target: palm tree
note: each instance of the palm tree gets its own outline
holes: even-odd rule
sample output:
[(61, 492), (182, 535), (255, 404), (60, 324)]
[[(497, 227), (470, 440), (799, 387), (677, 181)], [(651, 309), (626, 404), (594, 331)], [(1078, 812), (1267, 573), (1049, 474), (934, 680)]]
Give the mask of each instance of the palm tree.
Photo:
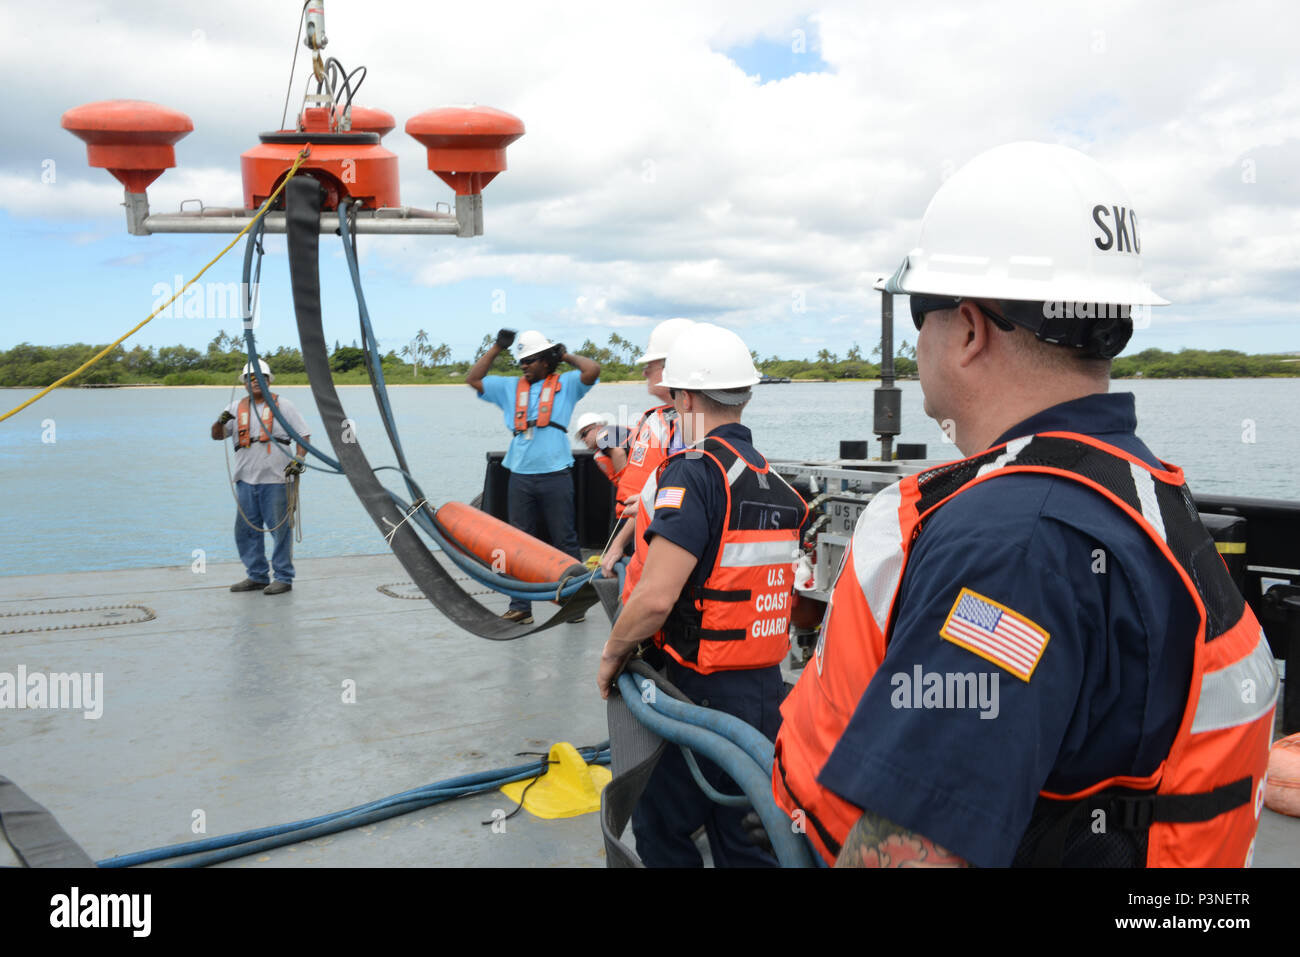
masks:
[(402, 349), (401, 355), (410, 358), (413, 364), (413, 375), (418, 379), (418, 368), (421, 359), (429, 355), (432, 350), (428, 345), (428, 333), (420, 328), (412, 341)]

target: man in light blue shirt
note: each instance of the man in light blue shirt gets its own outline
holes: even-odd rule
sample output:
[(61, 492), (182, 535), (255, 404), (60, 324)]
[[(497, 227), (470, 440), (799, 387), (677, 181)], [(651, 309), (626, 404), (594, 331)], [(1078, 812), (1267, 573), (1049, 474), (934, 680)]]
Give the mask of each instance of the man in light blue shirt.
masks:
[[(581, 562), (581, 554), (577, 540), (572, 471), (573, 459), (567, 428), (575, 405), (599, 379), (600, 367), (593, 359), (569, 354), (563, 345), (550, 343), (540, 332), (531, 330), (521, 333), (516, 344), (514, 331), (502, 329), (491, 347), (475, 362), (465, 380), (484, 399), (502, 408), (505, 425), (514, 435), (503, 465), (510, 473), (508, 496), (509, 523), (532, 536), (544, 527), (552, 545)], [(511, 345), (524, 375), (517, 377), (486, 375), (497, 356)], [(523, 624), (532, 623), (531, 607), (528, 601), (513, 599), (503, 618)], [(577, 368), (559, 375), (555, 371), (561, 361)]]

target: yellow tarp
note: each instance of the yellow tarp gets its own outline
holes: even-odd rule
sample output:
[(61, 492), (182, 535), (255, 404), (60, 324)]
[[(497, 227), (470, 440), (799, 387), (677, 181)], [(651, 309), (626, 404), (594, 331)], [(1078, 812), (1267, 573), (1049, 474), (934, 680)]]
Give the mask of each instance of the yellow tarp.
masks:
[(518, 804), (522, 798), (525, 810), (540, 818), (555, 819), (577, 816), (598, 810), (600, 806), (600, 793), (613, 776), (608, 768), (600, 765), (587, 765), (579, 753), (570, 743), (562, 742), (551, 747), (548, 758), (552, 763), (541, 777), (511, 783), (503, 786), (500, 790)]

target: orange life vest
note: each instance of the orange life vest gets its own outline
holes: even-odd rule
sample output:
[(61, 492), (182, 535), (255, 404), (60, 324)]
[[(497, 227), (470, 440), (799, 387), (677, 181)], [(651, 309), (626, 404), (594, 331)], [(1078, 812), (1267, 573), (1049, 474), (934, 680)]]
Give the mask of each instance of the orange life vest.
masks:
[[(780, 662), (789, 651), (789, 628), (793, 591), (793, 563), (797, 560), (801, 526), (808, 515), (805, 501), (766, 463), (759, 469), (748, 462), (725, 440), (710, 436), (697, 446), (671, 455), (656, 470), (654, 487), (668, 462), (680, 455), (699, 455), (718, 467), (726, 494), (726, 510), (717, 555), (706, 580), (700, 586), (687, 584), (654, 642), (682, 665), (701, 673), (767, 667)], [(638, 533), (644, 532), (653, 516), (643, 492), (638, 518)], [(628, 568), (626, 578), (634, 588), (641, 571)], [(641, 533), (636, 546), (643, 554), (649, 550)]]
[[(246, 396), (241, 399), (237, 408), (236, 423), (236, 448), (248, 448), (252, 441), (265, 442), (267, 455), (271, 453), (273, 414), (269, 405), (263, 401), (258, 414), (262, 428), (261, 432), (254, 441), (251, 435), (250, 408), (250, 398)], [(272, 401), (278, 404), (278, 395), (273, 393), (269, 395)]]
[(596, 465), (613, 485), (617, 486), (621, 477), (626, 469), (626, 463), (623, 469), (615, 470), (613, 463), (608, 451), (602, 449), (595, 452), (593, 456)]
[(530, 427), (542, 428), (549, 426), (568, 432), (564, 427), (550, 421), (555, 395), (560, 389), (560, 378), (558, 373), (553, 373), (543, 381), (539, 399), (537, 420), (528, 421), (527, 416), (531, 386), (526, 377), (521, 376), (517, 382), (514, 421), (514, 434), (521, 434)]
[(1032, 820), (1050, 825), (1033, 829), (1035, 840), (1022, 839), (1016, 861), (1037, 864), (1062, 864), (1068, 841), (1086, 834), (1101, 809), (1110, 828), (1129, 832), (1146, 866), (1243, 866), (1251, 856), (1261, 806), (1277, 689), (1274, 659), (1259, 624), (1235, 586), (1197, 514), (1179, 468), (1156, 469), (1120, 449), (1076, 433), (1052, 432), (1017, 439), (976, 456), (911, 476), (877, 494), (860, 518), (833, 591), (815, 656), (786, 700), (773, 769), (773, 795), (789, 815), (805, 814), (809, 840), (829, 863), (863, 811), (822, 786), (816, 780), (884, 657), (907, 560), (928, 516), (960, 491), (1007, 474), (1034, 472), (1076, 480), (1104, 496), (1140, 526), (1174, 568), (1200, 614), (1188, 695), (1180, 727), (1165, 759), (1148, 777), (1111, 777), (1070, 795), (1041, 791)]
[(618, 483), (617, 496), (619, 517), (625, 517), (630, 510), (627, 501), (638, 496), (647, 481), (656, 471), (667, 457), (670, 446), (679, 426), (678, 415), (673, 405), (669, 404), (653, 408), (644, 413), (633, 431), (633, 438), (629, 446), (628, 462)]

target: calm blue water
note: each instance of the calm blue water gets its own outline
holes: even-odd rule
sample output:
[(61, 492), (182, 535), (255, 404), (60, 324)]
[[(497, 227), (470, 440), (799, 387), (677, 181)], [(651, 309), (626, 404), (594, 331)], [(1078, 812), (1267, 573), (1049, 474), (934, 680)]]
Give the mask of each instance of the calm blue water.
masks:
[[(191, 564), (195, 548), (204, 550), (208, 562), (237, 561), (233, 540), (234, 507), (221, 443), (210, 440), (207, 429), (233, 394), (226, 388), (59, 390), (0, 426), (0, 468), (5, 520), (0, 528), (0, 575)], [(1137, 381), (1114, 384), (1116, 390), (1136, 392), (1140, 433), (1158, 456), (1184, 467), (1193, 490), (1300, 500), (1300, 379)], [(412, 470), (432, 499), (467, 501), (481, 490), (486, 453), (508, 444), (500, 412), (459, 387), (398, 387), (390, 390), (395, 414)], [(873, 456), (880, 450), (870, 431), (873, 383), (811, 383), (761, 387), (745, 416), (761, 450), (778, 459), (835, 457), (840, 439), (870, 439)], [(309, 472), (303, 484), (304, 540), (294, 548), (300, 558), (382, 552), (387, 546), (342, 477)], [(393, 464), (369, 387), (344, 387), (339, 390), (372, 464)], [(922, 414), (919, 383), (903, 382), (903, 441), (928, 443), (930, 457), (957, 456), (936, 425)], [(577, 411), (638, 412), (651, 404), (641, 383), (597, 386), (579, 405)], [(307, 386), (279, 390), (299, 406), (323, 448), (329, 448)], [(31, 390), (0, 390), (0, 404), (7, 410), (32, 394)]]

